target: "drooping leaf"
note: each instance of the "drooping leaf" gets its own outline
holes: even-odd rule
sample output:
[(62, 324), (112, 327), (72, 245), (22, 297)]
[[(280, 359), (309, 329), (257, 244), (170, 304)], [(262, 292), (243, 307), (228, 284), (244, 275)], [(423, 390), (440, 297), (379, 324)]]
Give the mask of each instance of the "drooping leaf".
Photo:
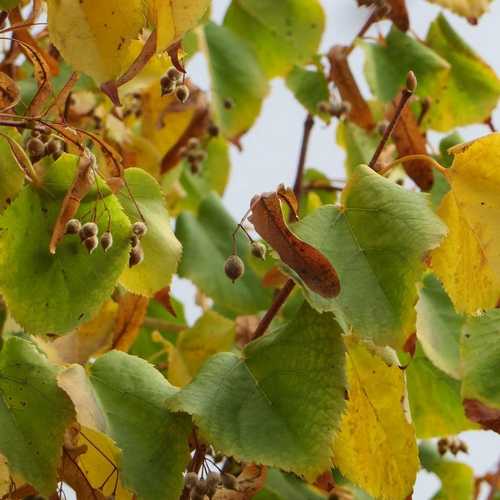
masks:
[(190, 419), (185, 415), (177, 415), (170, 412), (166, 405), (167, 400), (176, 393), (176, 389), (168, 383), (162, 375), (144, 360), (118, 351), (112, 351), (100, 357), (91, 367), (88, 379), (82, 367), (74, 364), (59, 376), (59, 383), (68, 393), (75, 404), (80, 422), (111, 437), (121, 451), (120, 474), (124, 486), (144, 498), (177, 500), (182, 490), (182, 473), (189, 459), (188, 436), (191, 431)]
[(225, 16), (224, 25), (239, 36), (255, 51), (259, 65), (263, 68), (268, 78), (286, 75), (293, 65), (302, 65), (309, 62), (318, 50), (325, 24), (325, 17), (322, 6), (318, 0), (283, 0), (277, 3), (270, 3), (263, 0), (233, 0)]
[(217, 449), (243, 460), (274, 466), (301, 474), (312, 479), (329, 467), (333, 435), (344, 406), (344, 349), (339, 327), (331, 314), (320, 315), (304, 304), (294, 319), (287, 325), (249, 344), (243, 349), (243, 358), (230, 353), (219, 353), (207, 361), (191, 384), (182, 389), (169, 403), (172, 409), (190, 413), (202, 432)]
[(44, 354), (31, 342), (22, 338), (12, 337), (6, 341), (0, 354), (0, 426), (2, 430), (0, 434), (0, 451), (7, 459), (11, 471), (20, 474), (42, 494), (49, 495), (56, 489), (57, 479), (57, 468), (61, 457), (65, 429), (74, 417), (74, 411), (70, 400), (58, 386), (56, 381), (57, 369), (49, 363)]
[[(65, 237), (54, 256), (49, 253), (49, 241), (62, 199), (57, 196), (57, 186), (69, 186), (74, 173), (74, 166), (63, 158), (51, 165), (45, 178), (45, 186), (51, 186), (49, 192), (26, 186), (0, 218), (0, 288), (11, 313), (19, 324), (31, 333), (67, 333), (73, 328), (92, 317), (112, 291), (128, 259), (130, 230), (130, 224), (115, 196), (105, 196), (106, 212), (102, 201), (91, 200), (95, 194), (89, 193), (89, 200), (82, 203), (76, 216), (89, 221), (95, 207), (100, 235), (107, 230), (108, 214), (111, 218), (114, 243), (111, 249), (106, 253), (100, 248), (89, 254), (76, 235)], [(30, 243), (26, 244), (26, 237)]]
[(432, 500), (469, 500), (474, 497), (475, 488), (474, 471), (469, 465), (448, 459), (440, 456), (437, 451), (435, 445), (428, 442), (422, 442), (419, 447), (419, 454), (422, 465), (425, 469), (436, 474), (441, 482), (441, 488)]
[(298, 66), (294, 66), (286, 78), (286, 85), (292, 92), (297, 100), (313, 115), (317, 115), (319, 111), (318, 106), (320, 102), (328, 101), (330, 95), (326, 78), (323, 72), (318, 70), (313, 71), (302, 68)]
[(432, 361), (435, 366), (453, 378), (460, 379), (461, 375), (459, 346), (461, 331), (464, 321), (464, 317), (457, 314), (449, 298), (438, 279), (433, 274), (427, 274), (423, 280), (423, 285), (419, 293), (419, 300), (416, 306), (417, 313), (416, 334), (427, 357)]
[(487, 309), (495, 306), (500, 295), (500, 233), (497, 215), (500, 209), (498, 193), (500, 186), (498, 147), (500, 147), (500, 134), (490, 134), (456, 151), (452, 167), (446, 171), (446, 176), (452, 190), (445, 196), (437, 212), (449, 228), (448, 235), (439, 248), (432, 252), (432, 267), (459, 312), (474, 313), (481, 309)]
[(220, 200), (215, 194), (211, 194), (200, 203), (197, 217), (187, 212), (181, 213), (177, 220), (176, 234), (183, 247), (183, 255), (179, 268), (179, 275), (190, 279), (207, 295), (214, 300), (217, 305), (234, 314), (250, 314), (266, 308), (270, 300), (270, 291), (262, 289), (259, 278), (248, 263), (250, 253), (248, 241), (240, 232), (237, 236), (237, 248), (238, 254), (246, 264), (246, 270), (244, 276), (233, 284), (224, 273), (224, 263), (226, 259), (232, 252), (232, 244), (231, 235), (236, 227), (236, 222), (232, 219), (223, 206)]
[(344, 476), (361, 487), (376, 498), (385, 499), (405, 498), (411, 494), (419, 466), (418, 453), (414, 428), (409, 421), (404, 407), (405, 391), (404, 375), (397, 365), (388, 366), (383, 359), (374, 354), (365, 346), (351, 337), (348, 343), (347, 360), (348, 388), (348, 396), (347, 406), (334, 442), (334, 461)]
[(456, 33), (443, 15), (439, 14), (437, 18), (432, 24), (429, 30), (426, 41), (427, 45), (447, 61), (451, 66), (448, 78), (442, 85), (442, 91), (430, 96), (433, 101), (424, 122), (428, 126), (436, 130), (443, 131), (449, 130), (457, 126), (461, 126), (483, 121), (488, 118), (497, 104), (500, 94), (500, 81), (492, 68), (485, 63)]
[(176, 344), (169, 349), (168, 379), (174, 385), (181, 387), (189, 383), (198, 372), (207, 359), (218, 352), (231, 351), (235, 334), (234, 323), (213, 311), (209, 310), (204, 313), (190, 329), (186, 329), (177, 336)]
[(212, 99), (214, 118), (224, 136), (231, 138), (237, 138), (248, 130), (253, 124), (260, 112), (262, 101), (268, 90), (267, 80), (252, 51), (228, 28), (210, 22), (203, 28), (204, 43), (211, 81)]
[(419, 346), (406, 371), (409, 403), (418, 438), (430, 438), (457, 434), (463, 431), (478, 428), (473, 422), (466, 418), (464, 411), (460, 390), (461, 384), (434, 366), (427, 358)]
[(434, 3), (450, 10), (454, 13), (464, 17), (473, 22), (476, 23), (478, 18), (487, 11), (492, 0), (428, 0), (429, 2)]
[(156, 292), (170, 284), (172, 276), (176, 271), (181, 254), (182, 248), (171, 228), (168, 214), (163, 195), (157, 182), (154, 178), (143, 170), (138, 168), (130, 168), (125, 170), (125, 178), (128, 188), (121, 190), (117, 195), (127, 215), (132, 223), (141, 220), (141, 213), (148, 230), (140, 242), (144, 252), (144, 260), (138, 265), (126, 269), (120, 277), (120, 281), (126, 288), (134, 293), (151, 297)]
[(339, 274), (341, 291), (336, 299), (325, 299), (304, 287), (305, 296), (315, 308), (321, 311), (329, 310), (334, 312), (341, 322), (351, 326), (356, 334), (380, 345), (389, 345), (401, 350), (407, 338), (414, 330), (415, 313), (414, 306), (417, 296), (416, 284), (424, 269), (422, 261), (427, 252), (438, 245), (445, 232), (445, 226), (432, 212), (425, 195), (409, 192), (377, 174), (366, 166), (359, 166), (352, 174), (342, 195), (341, 208), (325, 205), (291, 227), (298, 236), (322, 252), (330, 261)]

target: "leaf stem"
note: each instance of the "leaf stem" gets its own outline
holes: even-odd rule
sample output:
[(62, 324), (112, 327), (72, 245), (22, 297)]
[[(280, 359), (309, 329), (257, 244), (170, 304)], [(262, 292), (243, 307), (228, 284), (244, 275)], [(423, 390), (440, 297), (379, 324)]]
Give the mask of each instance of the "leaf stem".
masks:
[(402, 90), (401, 97), (399, 101), (394, 114), (389, 124), (385, 130), (382, 138), (378, 145), (368, 166), (373, 169), (380, 155), (391, 135), (399, 119), (402, 112), (408, 101), (413, 94), (414, 93), (405, 88)]
[(374, 9), (368, 18), (358, 32), (351, 43), (346, 50), (346, 56), (350, 54), (354, 50), (356, 41), (358, 38), (362, 38), (374, 23), (378, 21), (381, 16), (387, 13), (387, 8), (383, 3)]
[(300, 202), (300, 198), (302, 191), (303, 173), (304, 175), (305, 164), (310, 138), (311, 132), (314, 125), (314, 118), (309, 112), (304, 123), (303, 136), (302, 141), (296, 173), (295, 181), (293, 190), (299, 204)]
[(415, 154), (411, 155), (407, 155), (399, 158), (386, 165), (379, 173), (379, 174), (383, 176), (387, 174), (391, 169), (399, 164), (414, 160), (419, 160), (428, 162), (430, 165), (441, 173), (446, 176), (449, 174), (448, 169), (439, 164), (435, 159), (430, 156), (422, 154)]

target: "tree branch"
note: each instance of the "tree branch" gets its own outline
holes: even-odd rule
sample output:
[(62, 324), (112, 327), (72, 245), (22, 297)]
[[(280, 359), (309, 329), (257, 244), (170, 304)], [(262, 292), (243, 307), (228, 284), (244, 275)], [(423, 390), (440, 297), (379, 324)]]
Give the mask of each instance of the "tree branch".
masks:
[(298, 202), (300, 204), (300, 198), (302, 191), (302, 185), (303, 177), (305, 166), (306, 157), (308, 149), (311, 132), (314, 125), (314, 118), (309, 112), (304, 123), (303, 135), (298, 164), (297, 167), (296, 176), (293, 189)]

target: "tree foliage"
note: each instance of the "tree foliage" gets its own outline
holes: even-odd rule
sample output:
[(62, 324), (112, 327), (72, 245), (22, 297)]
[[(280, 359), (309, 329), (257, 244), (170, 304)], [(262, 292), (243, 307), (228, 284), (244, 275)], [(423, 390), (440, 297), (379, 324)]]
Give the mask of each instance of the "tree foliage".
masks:
[[(323, 35), (327, 21), (321, 0), (232, 0), (220, 24), (211, 19), (210, 0), (0, 0), (1, 34), (7, 45), (0, 66), (0, 498), (63, 497), (70, 486), (81, 499), (201, 500), (410, 499), (419, 469), (437, 475), (442, 485), (435, 498), (473, 499), (484, 482), (492, 499), (500, 485), (500, 471), (479, 477), (455, 456), (468, 451), (457, 435), (464, 430), (500, 432), (500, 224), (500, 138), (491, 119), (500, 95), (500, 81), (492, 68), (458, 35), (447, 9), (477, 25), (490, 1), (434, 0), (442, 7), (422, 40), (413, 33), (405, 0), (357, 1), (368, 21), (349, 45), (323, 48)], [(222, 199), (232, 170), (230, 150), (244, 148), (245, 135), (258, 119), (273, 80), (280, 78), (304, 111), (305, 121), (293, 188), (281, 184), (271, 193), (256, 193), (239, 223), (227, 210)], [(345, 152), (344, 178), (332, 180), (327, 165), (307, 169), (307, 149), (315, 125), (336, 126), (336, 142)], [(203, 314), (189, 326), (182, 303), (171, 288), (174, 275), (192, 281)], [(203, 91), (190, 76), (190, 60), (198, 52), (207, 64), (211, 89)], [(483, 125), (485, 135), (464, 144), (456, 127)], [(351, 71), (353, 50), (364, 54), (364, 74)], [(365, 34), (383, 19), (389, 20), (376, 39)], [(447, 133), (437, 145), (435, 132)]]

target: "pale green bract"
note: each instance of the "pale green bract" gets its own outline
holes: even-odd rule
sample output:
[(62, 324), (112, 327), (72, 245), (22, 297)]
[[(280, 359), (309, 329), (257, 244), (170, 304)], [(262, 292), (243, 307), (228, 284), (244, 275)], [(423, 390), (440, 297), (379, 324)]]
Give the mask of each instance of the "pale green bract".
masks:
[(319, 314), (305, 303), (295, 317), (284, 327), (270, 333), (247, 345), (240, 356), (230, 353), (216, 354), (205, 363), (193, 381), (168, 402), (171, 409), (190, 413), (204, 436), (218, 449), (239, 459), (273, 466), (305, 476), (311, 481), (331, 465), (333, 436), (345, 405), (344, 396), (345, 385), (344, 360), (345, 350), (339, 327), (331, 314)]

